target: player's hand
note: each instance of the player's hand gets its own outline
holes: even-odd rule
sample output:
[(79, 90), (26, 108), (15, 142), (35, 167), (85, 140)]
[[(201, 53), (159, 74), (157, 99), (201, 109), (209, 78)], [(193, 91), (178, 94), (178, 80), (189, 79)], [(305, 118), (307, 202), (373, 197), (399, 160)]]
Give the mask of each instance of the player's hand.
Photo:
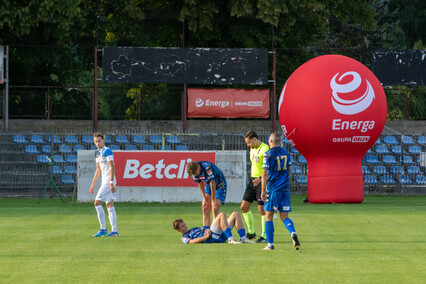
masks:
[(89, 191), (89, 193), (93, 194), (94, 192), (94, 186), (90, 186)]
[(252, 181), (254, 186), (257, 186), (261, 181), (261, 179), (259, 178), (254, 178), (256, 179), (252, 179), (254, 180)]
[(261, 199), (264, 201), (266, 201), (266, 194), (263, 190), (261, 193)]
[(210, 237), (212, 233), (210, 229), (205, 229), (204, 234), (205, 236)]
[(112, 193), (115, 193), (117, 190), (115, 186), (113, 185), (115, 184), (110, 184), (110, 188)]

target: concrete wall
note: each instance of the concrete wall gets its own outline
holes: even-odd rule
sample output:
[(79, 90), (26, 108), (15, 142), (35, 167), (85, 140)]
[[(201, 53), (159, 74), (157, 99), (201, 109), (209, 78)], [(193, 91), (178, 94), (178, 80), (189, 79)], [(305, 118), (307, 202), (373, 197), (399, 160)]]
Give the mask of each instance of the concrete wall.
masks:
[[(117, 193), (118, 201), (127, 202), (194, 202), (202, 200), (201, 194), (198, 187), (119, 187)], [(228, 189), (226, 202), (238, 203), (241, 202), (247, 181), (246, 164), (246, 151), (218, 151), (216, 154), (216, 164), (222, 171), (227, 181)], [(100, 185), (100, 177), (95, 187), (95, 194), (89, 194), (89, 189), (96, 169), (95, 158), (95, 151), (80, 151), (78, 153), (77, 177), (78, 183), (78, 202), (93, 202)]]

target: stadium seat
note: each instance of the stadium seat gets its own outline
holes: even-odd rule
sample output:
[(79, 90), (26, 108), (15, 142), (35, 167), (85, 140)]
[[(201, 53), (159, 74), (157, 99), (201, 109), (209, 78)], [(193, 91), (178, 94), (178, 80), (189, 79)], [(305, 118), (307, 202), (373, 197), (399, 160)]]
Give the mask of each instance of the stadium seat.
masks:
[(30, 140), (31, 143), (41, 144), (46, 143), (41, 135), (31, 135)]
[(75, 166), (65, 166), (64, 168), (64, 172), (67, 174), (76, 174), (77, 172), (77, 170)]
[(416, 146), (409, 146), (408, 152), (412, 154), (420, 155), (419, 154), (421, 153), (421, 146), (414, 145)]
[(379, 145), (383, 143), (381, 139), (381, 137), (379, 137), (374, 144), (377, 145)]
[[(55, 166), (51, 167), (53, 168), (53, 174), (62, 174), (62, 167), (60, 166)], [(49, 170), (49, 174), (51, 170), (51, 169), (50, 167)]]
[(418, 136), (417, 139), (417, 143), (424, 145), (426, 145), (426, 136)]
[(412, 184), (412, 181), (410, 176), (406, 175), (400, 175), (398, 179), (399, 179), (399, 183), (404, 184)]
[(113, 143), (113, 142), (110, 136), (106, 135), (105, 138), (105, 142), (106, 144), (110, 144)]
[(66, 155), (65, 160), (66, 163), (77, 163), (77, 155), (71, 154), (70, 155)]
[(380, 161), (378, 159), (377, 155), (366, 155), (365, 158), (365, 162), (368, 163), (372, 163), (372, 164), (376, 163), (380, 163)]
[(152, 145), (143, 145), (142, 148), (142, 150), (154, 150), (154, 146)]
[(126, 135), (117, 135), (115, 138), (115, 142), (119, 144), (124, 144), (129, 143), (128, 139)]
[(380, 174), (387, 174), (388, 172), (386, 167), (385, 166), (377, 165), (379, 166), (374, 166), (373, 171), (375, 172), (373, 173)]
[(78, 144), (79, 142), (77, 138), (77, 136), (73, 135), (66, 135), (65, 138), (65, 143), (72, 144)]
[(121, 149), (119, 145), (113, 144), (109, 145), (107, 147), (114, 151), (115, 150), (120, 150)]
[(402, 141), (404, 142), (402, 143), (406, 145), (410, 145), (414, 144), (414, 141), (412, 136), (403, 136)]
[(53, 162), (56, 163), (65, 163), (65, 161), (62, 155), (53, 155)]
[(307, 162), (305, 158), (303, 157), (305, 156), (300, 155), (298, 158), (298, 162), (301, 164), (307, 164)]
[(162, 149), (163, 150), (171, 150), (171, 146), (169, 145), (164, 145)]
[(132, 142), (138, 144), (144, 144), (145, 142), (145, 137), (140, 135), (136, 135), (132, 136)]
[(404, 156), (403, 159), (403, 164), (412, 164), (414, 163), (413, 158), (412, 156)]
[(94, 144), (93, 143), (90, 147), (90, 150), (98, 150), (97, 146)]
[(389, 151), (387, 145), (381, 144), (383, 145), (377, 145), (375, 148), (375, 152), (381, 154), (385, 154), (389, 153)]
[(124, 149), (127, 150), (138, 150), (137, 146), (132, 144), (125, 144)]
[(395, 136), (385, 136), (384, 139), (384, 143), (387, 144), (393, 145), (395, 144), (399, 144)]
[(60, 145), (59, 148), (59, 152), (64, 154), (68, 154), (73, 152), (71, 146), (64, 144), (62, 145)]
[(370, 172), (368, 168), (368, 166), (362, 166), (362, 173), (365, 174), (369, 174)]
[(162, 137), (158, 135), (153, 135), (155, 136), (150, 136), (150, 143), (155, 144), (161, 144), (162, 142)]
[(79, 150), (86, 150), (86, 147), (85, 146), (81, 144), (78, 144), (73, 146), (74, 152), (77, 152)]
[(396, 156), (390, 155), (386, 155), (384, 156), (383, 157), (383, 163), (388, 164), (396, 164), (398, 163), (395, 157)]
[(421, 172), (420, 168), (418, 167), (420, 166), (408, 166), (407, 169), (406, 173), (407, 172), (409, 174), (420, 174)]
[(425, 185), (426, 183), (426, 177), (423, 175), (417, 175), (416, 178), (416, 184), (421, 185)]
[(50, 160), (48, 156), (46, 155), (38, 155), (37, 158), (37, 162), (42, 163), (50, 163)]
[(75, 181), (73, 176), (71, 175), (63, 175), (62, 178), (62, 180), (61, 180), (63, 184), (75, 184)]
[[(397, 145), (395, 145), (391, 147), (391, 152), (395, 154), (400, 154), (402, 153), (401, 146)], [(404, 152), (405, 154), (405, 151)]]
[(189, 150), (187, 149), (189, 148), (185, 145), (177, 145), (176, 148), (176, 150), (185, 151)]
[(400, 166), (393, 166), (390, 168), (390, 172), (393, 174), (401, 174), (402, 172), (402, 167)]
[[(53, 143), (56, 144), (61, 144), (62, 142), (61, 138), (59, 137), (61, 136), (55, 135), (53, 137)], [(51, 143), (52, 141), (52, 136), (48, 136), (48, 142)]]
[(50, 150), (52, 149), (51, 146), (52, 145), (42, 145), (41, 150), (42, 154), (43, 153), (51, 154), (52, 151)]
[(307, 175), (297, 175), (296, 178), (296, 183), (303, 184), (307, 184)]
[(382, 184), (391, 185), (395, 184), (396, 183), (392, 175), (385, 175), (381, 176), (380, 180)]
[(302, 172), (302, 170), (300, 166), (294, 165), (292, 167), (291, 165), (292, 173), (293, 174), (301, 174)]
[(24, 135), (15, 135), (13, 138), (14, 143), (25, 144), (23, 143), (28, 143), (28, 142), (25, 137)]
[(25, 148), (25, 152), (31, 154), (36, 154), (40, 153), (40, 152), (37, 147), (38, 146), (32, 145), (26, 145)]
[(170, 144), (178, 144), (180, 143), (179, 136), (174, 135), (170, 135), (166, 137), (166, 142)]
[(83, 135), (81, 139), (82, 143), (87, 144), (92, 144), (94, 143), (93, 136), (89, 135)]
[(374, 153), (373, 150), (373, 148), (369, 148), (367, 152), (367, 154), (371, 154)]
[(371, 184), (378, 184), (378, 181), (376, 175), (365, 175), (364, 178), (364, 183)]

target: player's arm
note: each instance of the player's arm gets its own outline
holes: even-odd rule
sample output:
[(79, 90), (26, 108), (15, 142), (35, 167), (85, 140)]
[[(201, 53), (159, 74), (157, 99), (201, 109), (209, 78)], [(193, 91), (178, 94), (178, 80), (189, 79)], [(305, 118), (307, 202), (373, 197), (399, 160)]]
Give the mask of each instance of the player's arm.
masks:
[(211, 196), (212, 203), (213, 205), (216, 201), (216, 193), (215, 195), (216, 189), (216, 185), (215, 180), (213, 180), (210, 182)]
[(193, 244), (197, 243), (201, 243), (208, 239), (209, 237), (210, 239), (211, 234), (211, 230), (207, 229), (203, 232), (205, 232), (204, 236), (198, 238), (192, 239), (191, 239), (188, 241), (183, 243)]
[(291, 164), (288, 168), (289, 174), (289, 179), (293, 178), (292, 177), (292, 169)]
[(264, 202), (266, 199), (266, 188), (268, 176), (268, 172), (267, 169), (263, 169), (262, 171), (261, 180), (261, 197)]
[(204, 184), (202, 181), (199, 181), (197, 184), (200, 191), (202, 195), (203, 199), (205, 199)]
[(113, 182), (114, 181), (115, 173), (115, 167), (114, 160), (109, 161), (108, 163), (110, 167), (110, 187), (112, 193), (113, 191), (113, 194), (116, 190)]
[(98, 163), (96, 163), (97, 168), (96, 169), (91, 185), (89, 189), (90, 194), (91, 193), (94, 193), (94, 187), (101, 173), (101, 171), (100, 167)]

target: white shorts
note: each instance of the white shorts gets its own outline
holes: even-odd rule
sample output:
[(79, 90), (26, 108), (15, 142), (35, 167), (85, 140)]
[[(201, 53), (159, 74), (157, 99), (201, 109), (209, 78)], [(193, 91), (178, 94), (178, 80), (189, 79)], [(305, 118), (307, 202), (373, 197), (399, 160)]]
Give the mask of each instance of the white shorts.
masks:
[(107, 184), (103, 184), (101, 185), (97, 194), (95, 200), (98, 200), (107, 203), (107, 204), (111, 202), (112, 201), (116, 201), (116, 197), (114, 192), (113, 194), (111, 191), (110, 185), (108, 182)]

